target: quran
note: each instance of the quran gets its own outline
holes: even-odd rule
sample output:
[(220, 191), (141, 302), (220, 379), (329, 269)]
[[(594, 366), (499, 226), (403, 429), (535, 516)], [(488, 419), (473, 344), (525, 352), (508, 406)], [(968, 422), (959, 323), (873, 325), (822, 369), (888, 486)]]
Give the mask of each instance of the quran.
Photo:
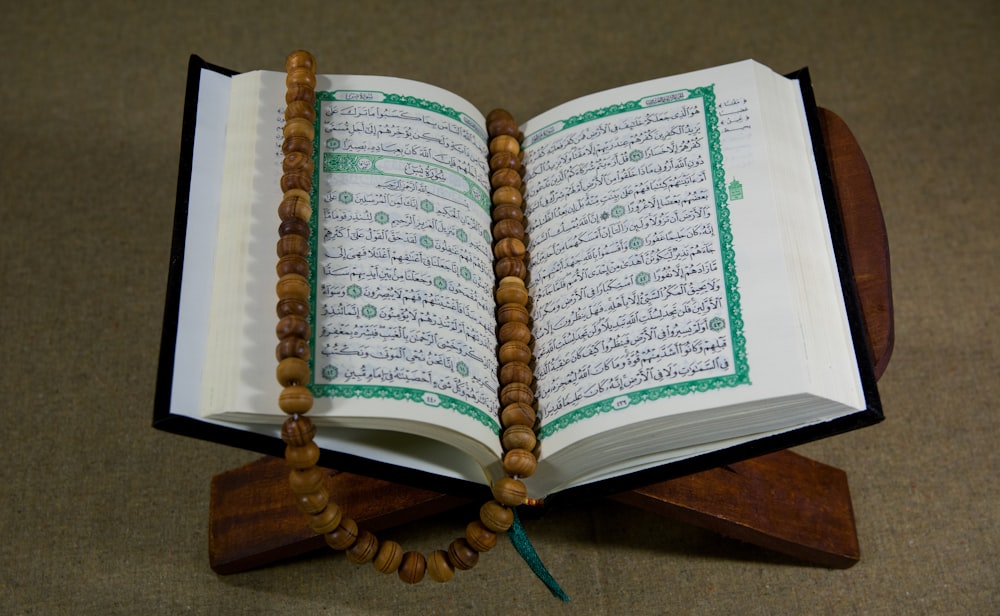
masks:
[[(573, 100), (530, 119), (519, 127), (527, 272), (504, 264), (505, 248), (497, 240), (486, 116), (457, 95), (427, 84), (397, 78), (351, 75), (317, 75), (309, 222), (310, 377), (322, 464), (458, 492), (472, 491), (503, 476), (502, 417), (510, 403), (502, 358), (531, 369), (528, 395), (537, 441), (537, 470), (524, 481), (532, 498), (626, 488), (657, 478), (693, 472), (878, 422), (882, 415), (818, 126), (807, 70), (785, 77), (751, 60), (613, 89)], [(275, 365), (276, 204), (282, 201), (282, 149), (286, 74), (262, 70), (238, 74), (193, 57), (189, 70), (177, 205), (154, 419), (157, 428), (275, 455), (283, 451)], [(499, 297), (511, 276), (522, 279), (530, 299), (524, 314), (507, 314)], [(530, 339), (503, 341), (503, 324), (512, 320), (530, 325)]]

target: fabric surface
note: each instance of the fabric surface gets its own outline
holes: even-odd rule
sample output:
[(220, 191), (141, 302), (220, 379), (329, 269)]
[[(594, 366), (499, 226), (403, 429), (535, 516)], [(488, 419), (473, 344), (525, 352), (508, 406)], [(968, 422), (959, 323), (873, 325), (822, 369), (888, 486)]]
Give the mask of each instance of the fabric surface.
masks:
[[(470, 2), (93, 2), (13, 3), (0, 21), (0, 137), (0, 386), (6, 438), (0, 453), (0, 612), (11, 614), (193, 613), (198, 614), (512, 614), (988, 614), (1000, 612), (999, 400), (1000, 396), (998, 138), (1000, 3), (984, 1), (701, 2), (545, 2), (509, 4)], [(861, 563), (845, 571), (810, 566), (608, 501), (524, 522), (535, 549), (572, 600), (566, 605), (551, 597), (506, 541), (446, 586), (427, 581), (413, 588), (327, 553), (225, 578), (211, 572), (207, 558), (208, 486), (212, 475), (255, 459), (255, 454), (153, 431), (150, 426), (174, 203), (186, 66), (191, 52), (234, 70), (281, 69), (287, 51), (311, 49), (323, 71), (385, 74), (423, 80), (458, 92), (484, 110), (503, 105), (523, 119), (571, 98), (605, 88), (751, 57), (785, 73), (808, 64), (819, 103), (843, 116), (865, 151), (880, 194), (891, 246), (896, 326), (896, 350), (880, 385), (887, 422), (799, 449), (801, 453), (846, 470), (850, 479), (862, 551)], [(448, 515), (390, 533), (408, 549), (437, 550), (462, 532), (467, 518)]]

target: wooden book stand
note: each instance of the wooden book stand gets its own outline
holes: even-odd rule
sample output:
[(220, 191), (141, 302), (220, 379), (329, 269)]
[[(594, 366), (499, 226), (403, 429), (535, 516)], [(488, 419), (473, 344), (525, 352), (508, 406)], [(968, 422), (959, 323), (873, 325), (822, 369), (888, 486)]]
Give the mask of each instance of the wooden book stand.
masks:
[[(851, 567), (861, 556), (845, 472), (786, 450), (735, 464), (617, 494), (612, 499), (811, 563), (834, 568)], [(268, 457), (213, 477), (211, 488), (209, 553), (211, 568), (220, 575), (240, 572), (327, 547), (322, 537), (314, 534), (293, 502), (287, 482), (288, 471), (282, 459)], [(894, 338), (888, 244), (879, 202), (867, 163), (849, 128), (833, 113), (820, 108), (820, 118), (836, 189), (842, 208), (849, 249), (872, 352), (876, 377), (882, 376), (891, 354)], [(327, 486), (332, 500), (345, 505), (345, 512), (367, 529), (373, 532), (465, 505), (469, 500), (329, 469)]]

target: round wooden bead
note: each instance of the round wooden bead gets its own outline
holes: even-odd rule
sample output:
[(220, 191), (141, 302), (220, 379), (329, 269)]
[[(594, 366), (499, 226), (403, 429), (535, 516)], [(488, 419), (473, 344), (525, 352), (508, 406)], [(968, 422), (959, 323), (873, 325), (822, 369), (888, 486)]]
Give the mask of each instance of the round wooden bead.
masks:
[(495, 222), (506, 219), (514, 219), (520, 221), (524, 221), (524, 214), (521, 207), (514, 203), (503, 203), (493, 207), (491, 211), (492, 220)]
[(518, 322), (508, 322), (501, 326), (498, 333), (498, 342), (502, 345), (512, 341), (520, 342), (526, 345), (531, 339), (532, 334), (530, 329), (526, 324)]
[(280, 319), (276, 325), (275, 332), (278, 339), (282, 339), (290, 337), (296, 337), (305, 339), (309, 338), (310, 329), (309, 322), (304, 318), (299, 316), (291, 315)]
[(304, 136), (293, 136), (285, 139), (282, 144), (282, 152), (286, 155), (292, 152), (300, 152), (311, 156), (313, 149), (313, 144), (311, 139)]
[(319, 448), (313, 441), (307, 444), (300, 446), (287, 446), (285, 450), (285, 460), (287, 465), (292, 468), (299, 469), (306, 469), (316, 465), (320, 456), (320, 452)]
[(490, 140), (489, 147), (489, 151), (491, 155), (501, 151), (507, 151), (517, 155), (520, 151), (520, 146), (516, 137), (508, 135), (498, 135)]
[(294, 100), (287, 104), (284, 114), (286, 120), (294, 118), (302, 118), (314, 123), (315, 117), (315, 109), (314, 105), (310, 104), (303, 100)]
[(511, 451), (517, 449), (525, 450), (529, 455), (534, 448), (537, 442), (537, 438), (533, 429), (529, 426), (518, 424), (507, 427), (503, 432), (501, 439), (502, 445), (505, 451)]
[[(526, 343), (519, 339), (512, 339), (503, 342), (498, 352), (498, 358), (501, 364), (505, 364), (515, 362), (529, 364), (532, 357), (531, 349)], [(521, 323), (516, 324), (523, 325)]]
[(420, 552), (412, 551), (404, 553), (401, 564), (397, 571), (399, 578), (404, 582), (410, 584), (416, 584), (422, 580), (426, 571), (426, 560)]
[(369, 562), (376, 556), (378, 549), (378, 541), (375, 535), (366, 530), (361, 530), (357, 539), (351, 547), (347, 549), (346, 554), (348, 560), (355, 564), (363, 564)]
[(511, 276), (500, 279), (495, 296), (498, 305), (509, 304), (516, 304), (526, 306), (529, 299), (529, 295), (525, 285), (524, 281), (517, 277)]
[(305, 86), (314, 89), (316, 84), (316, 77), (314, 71), (303, 66), (299, 66), (287, 71), (286, 82), (286, 87), (301, 86)]
[[(518, 403), (523, 404), (529, 407), (534, 401), (534, 395), (529, 385), (521, 383), (510, 383), (502, 388), (500, 394), (500, 402), (505, 407), (512, 404)], [(528, 424), (533, 425), (534, 419)]]
[(515, 425), (524, 425), (530, 427), (534, 426), (537, 416), (533, 408), (527, 404), (520, 402), (516, 402), (506, 405), (501, 412), (501, 423), (505, 429)]
[(520, 157), (512, 152), (505, 151), (501, 151), (494, 154), (490, 157), (489, 164), (491, 171), (495, 171), (504, 168), (508, 168), (516, 170), (520, 169), (522, 162)]
[[(291, 253), (280, 257), (276, 266), (276, 272), (279, 278), (289, 274), (297, 274), (304, 280), (309, 276), (310, 272), (309, 261), (301, 254)], [(308, 295), (306, 298), (297, 298), (301, 300), (307, 299)]]
[(481, 520), (476, 520), (467, 525), (465, 534), (466, 540), (472, 548), (481, 553), (488, 551), (497, 545), (497, 534), (484, 526)]
[(353, 519), (343, 516), (338, 527), (324, 535), (324, 539), (329, 546), (336, 550), (345, 550), (352, 546), (358, 537), (358, 528), (356, 523)]
[(528, 324), (530, 321), (530, 314), (524, 305), (512, 303), (510, 304), (504, 304), (498, 307), (497, 312), (497, 322), (502, 325), (506, 323), (513, 322)]
[(276, 244), (276, 253), (279, 258), (289, 255), (297, 255), (303, 258), (309, 254), (310, 250), (309, 243), (307, 239), (299, 235), (286, 235), (280, 237)]
[(312, 189), (312, 175), (302, 171), (285, 172), (281, 177), (279, 182), (282, 191), (287, 191), (293, 189), (299, 189), (308, 191)]
[(282, 129), (283, 136), (286, 140), (293, 137), (303, 137), (312, 141), (315, 135), (315, 127), (313, 123), (303, 118), (293, 118), (286, 121)]
[(507, 531), (513, 523), (513, 511), (507, 507), (496, 501), (488, 501), (479, 509), (480, 520), (487, 529), (496, 533)]
[(308, 516), (309, 526), (316, 534), (326, 534), (336, 529), (340, 525), (342, 518), (342, 513), (338, 505), (335, 503), (328, 502), (327, 507), (318, 513)]
[(309, 363), (300, 358), (294, 357), (289, 357), (280, 361), (276, 369), (276, 378), (278, 382), (282, 387), (286, 387), (294, 385), (303, 385), (308, 383), (310, 379)]
[(308, 342), (306, 340), (298, 338), (287, 338), (280, 341), (276, 347), (275, 352), (276, 358), (279, 362), (284, 359), (290, 357), (297, 357), (303, 359), (309, 359), (311, 352)]
[(487, 131), (490, 136), (493, 137), (501, 135), (508, 135), (517, 138), (520, 133), (520, 130), (515, 121), (511, 118), (500, 118), (487, 124)]
[(308, 281), (303, 275), (292, 273), (281, 275), (276, 285), (277, 296), (281, 299), (288, 298), (296, 298), (304, 301), (308, 300), (310, 292), (310, 286)]
[[(505, 385), (515, 382), (519, 382), (528, 385), (532, 383), (534, 377), (531, 368), (526, 364), (519, 362), (510, 362), (502, 366), (500, 370), (500, 381), (501, 385)], [(303, 411), (293, 411), (296, 412), (305, 412)], [(291, 411), (285, 411), (290, 413)]]
[[(491, 201), (494, 206), (507, 205), (516, 205), (520, 209), (523, 205), (523, 195), (520, 190), (518, 184), (501, 184), (496, 187), (491, 196)], [(494, 173), (494, 177), (502, 173), (512, 173), (519, 178), (514, 170), (500, 170)]]
[(314, 105), (316, 100), (315, 89), (306, 85), (295, 85), (287, 88), (285, 98), (286, 104), (290, 104), (292, 101), (301, 100), (306, 102), (311, 105)]
[(307, 494), (296, 495), (296, 504), (299, 510), (308, 515), (318, 514), (326, 509), (329, 503), (329, 495), (325, 489), (321, 489), (316, 492)]
[(528, 275), (527, 266), (523, 258), (515, 257), (505, 257), (496, 261), (495, 273), (498, 278), (515, 277), (523, 280)]
[(514, 238), (504, 238), (496, 243), (494, 250), (494, 256), (498, 259), (510, 256), (522, 258), (527, 252), (524, 244), (521, 240)]
[(309, 223), (297, 217), (291, 217), (281, 222), (278, 228), (279, 236), (283, 237), (287, 235), (296, 235), (308, 239), (311, 234), (311, 229)]
[(520, 193), (522, 186), (522, 180), (520, 175), (515, 169), (503, 168), (494, 172), (491, 176), (490, 180), (491, 184), (491, 188), (495, 191), (502, 187), (514, 189)]
[(530, 477), (535, 471), (537, 467), (537, 460), (530, 450), (518, 449), (512, 449), (503, 457), (503, 466), (505, 473), (513, 477)]
[(286, 57), (285, 70), (290, 71), (295, 68), (305, 68), (309, 70), (315, 71), (316, 63), (314, 56), (309, 52), (305, 50), (295, 50)]
[(474, 567), (478, 563), (479, 553), (473, 549), (464, 538), (455, 539), (449, 546), (448, 551), (449, 560), (455, 568), (461, 570), (468, 570)]
[[(282, 160), (282, 170), (284, 173), (297, 172), (305, 173), (311, 176), (314, 170), (314, 165), (312, 157), (302, 152), (291, 152)], [(302, 101), (296, 101), (298, 104)]]
[(511, 219), (505, 219), (496, 223), (493, 228), (493, 239), (500, 240), (510, 237), (520, 240), (523, 244), (526, 234), (525, 228), (522, 221)]
[(436, 550), (427, 557), (427, 574), (436, 582), (443, 583), (451, 580), (454, 576), (455, 568), (449, 559), (448, 552), (441, 550)]
[(503, 119), (513, 119), (512, 115), (507, 109), (498, 107), (492, 109), (487, 113), (486, 118), (486, 122), (489, 123), (496, 120)]
[(315, 466), (310, 468), (300, 470), (296, 469), (289, 472), (289, 485), (294, 494), (298, 495), (314, 493), (323, 488), (323, 482), (325, 475), (324, 471)]
[(313, 402), (313, 397), (311, 392), (307, 387), (299, 385), (284, 387), (279, 396), (278, 401), (278, 405), (281, 410), (289, 415), (306, 413), (312, 408)]
[(373, 565), (375, 569), (382, 573), (387, 574), (397, 571), (402, 561), (403, 555), (403, 551), (400, 544), (392, 540), (388, 540), (380, 543), (378, 550), (373, 560)]
[(278, 213), (281, 220), (286, 220), (290, 218), (298, 218), (306, 222), (311, 221), (312, 211), (309, 194), (305, 191), (300, 189), (292, 189), (284, 193), (281, 203), (279, 204)]
[(276, 313), (279, 318), (291, 315), (303, 317), (307, 317), (309, 313), (309, 307), (307, 303), (295, 298), (287, 298), (279, 300), (276, 306)]
[(316, 428), (312, 421), (306, 416), (291, 416), (286, 419), (282, 425), (281, 432), (281, 438), (288, 446), (303, 446), (312, 441), (316, 433)]
[(508, 477), (503, 477), (494, 482), (493, 489), (493, 494), (495, 499), (502, 504), (510, 506), (517, 506), (523, 503), (527, 495), (527, 490), (525, 485), (521, 481)]

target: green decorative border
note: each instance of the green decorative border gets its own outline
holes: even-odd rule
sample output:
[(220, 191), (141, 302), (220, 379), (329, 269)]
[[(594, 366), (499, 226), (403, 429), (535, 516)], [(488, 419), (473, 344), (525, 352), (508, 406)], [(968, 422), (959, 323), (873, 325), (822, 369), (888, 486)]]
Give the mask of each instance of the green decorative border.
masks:
[[(333, 91), (316, 91), (316, 102), (317, 118), (321, 101), (331, 101), (365, 103), (379, 103), (397, 105), (415, 108), (439, 114), (459, 122), (474, 131), (485, 143), (489, 139), (484, 129), (469, 116), (452, 108), (437, 102), (416, 97), (370, 90), (335, 90)], [(367, 92), (381, 96), (381, 100), (346, 100), (336, 98), (337, 94), (344, 92)]]
[[(579, 421), (604, 413), (630, 407), (634, 404), (694, 393), (749, 384), (749, 367), (741, 308), (732, 232), (725, 181), (725, 174), (715, 102), (714, 85), (687, 90), (687, 96), (654, 105), (669, 104), (701, 98), (703, 102), (718, 226), (719, 238), (729, 317), (729, 325), (733, 346), (734, 374), (655, 387), (598, 401), (563, 415), (556, 420), (542, 426), (539, 437), (549, 436)], [(546, 138), (560, 131), (583, 123), (645, 108), (641, 101), (677, 93), (665, 93), (584, 113), (565, 120), (559, 130), (549, 132), (541, 138)], [(623, 397), (627, 398), (628, 405), (619, 404)]]

